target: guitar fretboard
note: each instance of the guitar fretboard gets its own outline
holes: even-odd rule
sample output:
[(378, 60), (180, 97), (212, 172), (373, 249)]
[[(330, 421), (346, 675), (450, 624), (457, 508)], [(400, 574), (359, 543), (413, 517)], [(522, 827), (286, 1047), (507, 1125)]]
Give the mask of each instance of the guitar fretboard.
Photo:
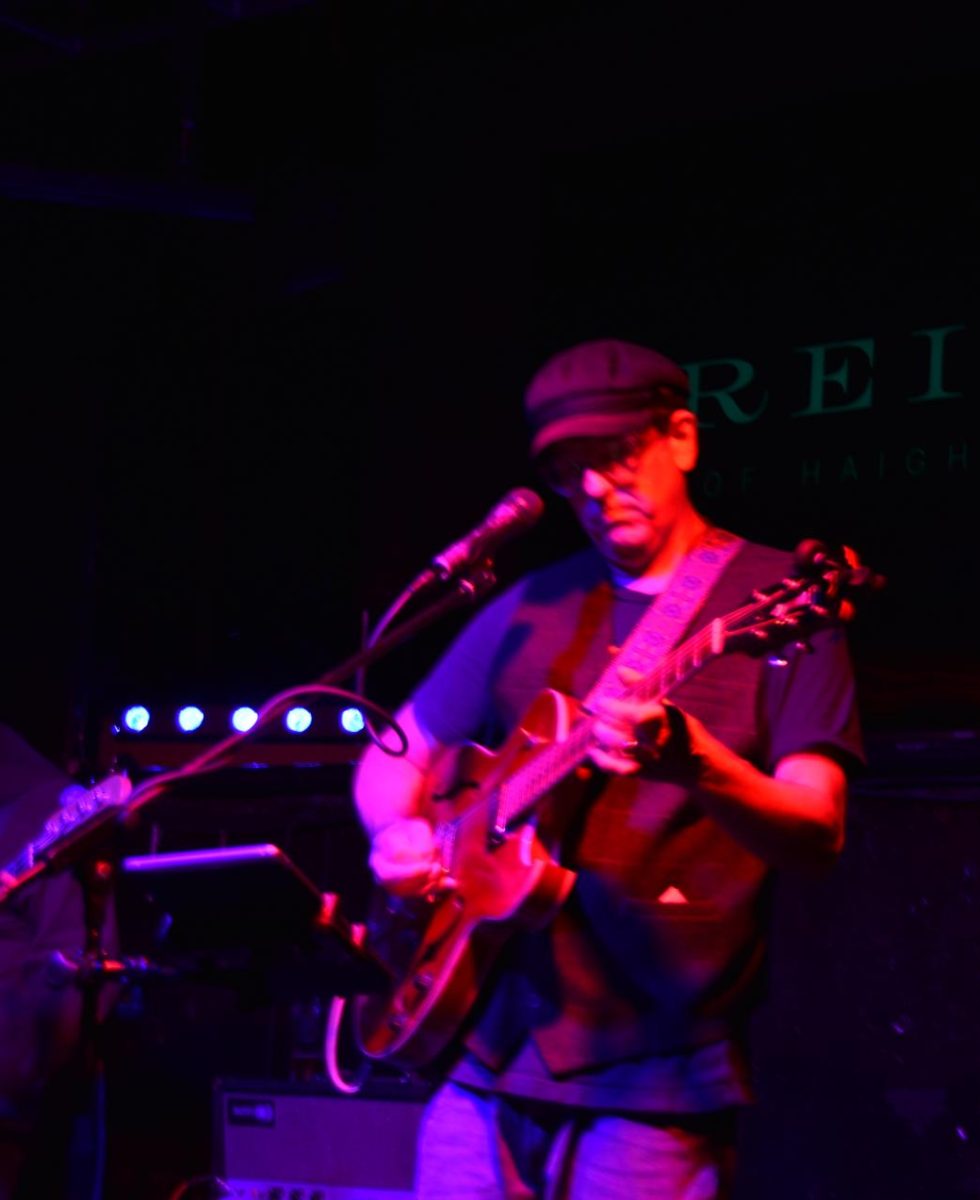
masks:
[[(584, 762), (593, 743), (594, 717), (586, 711), (573, 724), (566, 738), (543, 747), (503, 783), (496, 795), (496, 829), (503, 831), (528, 818), (535, 807), (554, 787)], [(718, 618), (666, 655), (650, 673), (631, 685), (623, 684), (622, 697), (641, 701), (662, 700), (675, 688), (693, 676), (709, 663), (729, 651), (731, 631), (746, 632), (746, 624), (759, 615), (773, 613), (778, 596), (766, 595), (757, 598), (723, 618)]]

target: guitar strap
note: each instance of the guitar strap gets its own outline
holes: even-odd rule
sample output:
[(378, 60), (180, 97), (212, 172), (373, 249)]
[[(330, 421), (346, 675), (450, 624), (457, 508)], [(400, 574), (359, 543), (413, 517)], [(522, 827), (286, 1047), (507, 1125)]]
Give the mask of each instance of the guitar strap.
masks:
[(662, 659), (679, 641), (727, 565), (745, 543), (743, 538), (711, 526), (676, 568), (665, 591), (648, 606), (619, 651), (605, 669), (583, 703), (587, 711), (599, 697), (623, 695), (627, 688), (619, 676), (620, 668), (629, 667), (645, 675), (650, 675)]

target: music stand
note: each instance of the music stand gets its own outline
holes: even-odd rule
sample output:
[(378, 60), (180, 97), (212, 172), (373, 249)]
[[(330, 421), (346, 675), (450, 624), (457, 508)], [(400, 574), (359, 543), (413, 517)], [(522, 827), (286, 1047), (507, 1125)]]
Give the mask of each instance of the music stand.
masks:
[(273, 985), (346, 995), (381, 988), (386, 973), (377, 961), (359, 946), (356, 931), (340, 913), (337, 895), (321, 892), (278, 845), (262, 844), (135, 856), (122, 859), (122, 883), (136, 890), (156, 918), (155, 956), (175, 959), (193, 974), (200, 974), (202, 962), (210, 965), (204, 970), (246, 966), (245, 970), (275, 968)]

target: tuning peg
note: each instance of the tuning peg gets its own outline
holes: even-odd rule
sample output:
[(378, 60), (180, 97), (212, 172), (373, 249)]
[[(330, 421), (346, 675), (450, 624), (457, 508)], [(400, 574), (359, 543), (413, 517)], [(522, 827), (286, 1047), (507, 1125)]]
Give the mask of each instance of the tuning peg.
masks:
[(866, 566), (861, 566), (853, 570), (848, 585), (848, 590), (866, 590), (874, 592), (883, 590), (887, 584), (887, 578)]
[(850, 589), (859, 590), (879, 591), (887, 585), (886, 577), (879, 574), (862, 562), (857, 552), (851, 547), (842, 543), (835, 549), (816, 539), (806, 539), (797, 545), (794, 554), (797, 570), (807, 576), (818, 577), (826, 572), (840, 572), (845, 578), (845, 586)]
[(831, 560), (830, 551), (826, 544), (816, 539), (806, 539), (796, 546), (794, 557), (798, 569), (805, 572), (822, 569)]
[(840, 546), (835, 550), (825, 543), (815, 539), (806, 539), (798, 544), (794, 553), (796, 569), (805, 576), (811, 578), (819, 578), (829, 572), (852, 570), (859, 566), (859, 561), (853, 550), (846, 546)]

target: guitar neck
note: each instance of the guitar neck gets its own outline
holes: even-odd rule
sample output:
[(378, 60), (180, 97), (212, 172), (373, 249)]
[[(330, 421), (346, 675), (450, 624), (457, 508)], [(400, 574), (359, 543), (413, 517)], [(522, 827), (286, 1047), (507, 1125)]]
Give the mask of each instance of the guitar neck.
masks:
[[(506, 828), (527, 819), (543, 798), (586, 760), (593, 741), (594, 716), (586, 710), (572, 726), (567, 737), (544, 748), (507, 780), (500, 789), (497, 804), (497, 824)], [(724, 622), (718, 619), (666, 655), (652, 672), (631, 686), (623, 686), (623, 697), (643, 701), (662, 700), (675, 688), (693, 676), (711, 661), (723, 654), (725, 645)]]
[(107, 824), (117, 819), (119, 810), (130, 794), (133, 786), (125, 775), (109, 776), (85, 791), (82, 795), (48, 817), (39, 835), (23, 847), (16, 856), (0, 872), (6, 883), (6, 894), (33, 878), (46, 865), (78, 847), (81, 842), (102, 831)]

